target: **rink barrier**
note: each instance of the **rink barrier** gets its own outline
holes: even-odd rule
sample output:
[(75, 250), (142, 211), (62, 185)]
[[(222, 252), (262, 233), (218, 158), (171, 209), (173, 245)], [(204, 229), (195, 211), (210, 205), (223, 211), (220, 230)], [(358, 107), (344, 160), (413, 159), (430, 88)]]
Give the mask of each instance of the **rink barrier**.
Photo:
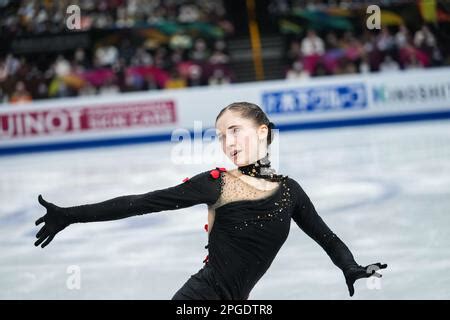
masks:
[[(33, 145), (28, 145), (16, 146), (4, 148), (0, 148), (0, 156), (20, 154), (35, 152), (58, 151), (86, 148), (93, 148), (123, 145), (162, 142), (171, 142), (171, 133), (156, 135), (149, 135), (121, 138), (105, 139), (85, 140), (57, 143)], [(324, 129), (357, 126), (361, 126), (383, 124), (422, 121), (450, 119), (450, 111), (445, 111), (441, 112), (421, 113), (402, 115), (396, 115), (373, 117), (328, 121), (323, 121), (304, 123), (287, 124), (277, 126), (280, 132), (287, 131), (310, 130)], [(192, 139), (195, 134), (191, 130), (190, 134)], [(205, 130), (201, 132), (204, 134)]]
[(44, 100), (22, 105), (0, 105), (0, 156), (32, 152), (51, 151), (170, 141), (174, 131), (179, 129), (192, 136), (196, 132), (205, 132), (205, 128), (213, 128), (216, 116), (222, 108), (232, 102), (241, 101), (255, 102), (262, 107), (280, 131), (309, 130), (445, 119), (450, 118), (450, 67), (384, 74), (354, 75), (323, 77), (294, 81), (281, 80), (244, 83), (218, 87), (200, 87), (183, 89), (130, 93), (104, 97), (100, 96)]

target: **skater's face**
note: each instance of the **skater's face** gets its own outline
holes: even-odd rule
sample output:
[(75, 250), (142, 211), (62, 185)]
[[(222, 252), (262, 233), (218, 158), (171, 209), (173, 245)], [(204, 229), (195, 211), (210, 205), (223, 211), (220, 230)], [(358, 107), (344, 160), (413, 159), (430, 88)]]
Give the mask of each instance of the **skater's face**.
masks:
[(224, 153), (235, 165), (240, 166), (246, 165), (254, 162), (266, 154), (267, 146), (267, 139), (268, 127), (265, 125), (257, 125), (254, 120), (242, 117), (239, 112), (227, 110), (220, 117), (216, 123), (216, 131)]

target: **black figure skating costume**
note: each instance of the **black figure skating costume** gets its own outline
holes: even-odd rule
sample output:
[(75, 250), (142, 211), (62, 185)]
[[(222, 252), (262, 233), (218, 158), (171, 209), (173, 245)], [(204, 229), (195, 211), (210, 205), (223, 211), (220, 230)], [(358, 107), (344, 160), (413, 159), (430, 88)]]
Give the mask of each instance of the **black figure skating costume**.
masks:
[(215, 299), (238, 300), (247, 299), (253, 287), (268, 269), (289, 234), (291, 219), (324, 249), (334, 264), (344, 272), (358, 267), (349, 249), (330, 229), (317, 213), (310, 199), (297, 181), (287, 176), (275, 175), (266, 156), (255, 163), (239, 168), (242, 173), (259, 178), (277, 182), (277, 187), (267, 191), (256, 189), (223, 168), (217, 168), (199, 173), (175, 186), (142, 194), (122, 196), (98, 203), (65, 208), (61, 208), (47, 202), (40, 197), (40, 201), (58, 213), (53, 218), (53, 224), (49, 223), (51, 217), (47, 217), (45, 229), (40, 231), (40, 240), (50, 242), (55, 233), (72, 223), (112, 220), (166, 210), (175, 210), (199, 204), (206, 204), (215, 210), (215, 219), (208, 238), (208, 258), (201, 269), (190, 277), (188, 281), (176, 292), (172, 299)]

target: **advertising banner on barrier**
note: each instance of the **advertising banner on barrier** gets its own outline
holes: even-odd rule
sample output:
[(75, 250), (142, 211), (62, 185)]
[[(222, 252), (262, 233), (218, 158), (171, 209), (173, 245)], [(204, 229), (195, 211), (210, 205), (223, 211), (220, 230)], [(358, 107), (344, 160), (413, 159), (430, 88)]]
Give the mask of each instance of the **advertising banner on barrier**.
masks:
[(192, 132), (195, 122), (201, 121), (202, 131), (213, 127), (218, 112), (228, 104), (238, 101), (249, 101), (261, 106), (280, 130), (287, 130), (334, 127), (339, 126), (440, 118), (450, 118), (450, 68), (431, 69), (386, 73), (324, 77), (293, 81), (282, 80), (236, 84), (217, 87), (199, 87), (174, 90), (154, 91), (107, 96), (47, 100), (21, 105), (0, 105), (0, 155), (21, 152), (82, 147), (84, 143), (103, 145), (125, 143), (169, 140), (174, 129), (185, 129)]
[(319, 86), (309, 86), (276, 91), (268, 91), (263, 93), (263, 106), (266, 112), (270, 115), (289, 113), (316, 113), (354, 109), (363, 109), (368, 107), (367, 91), (365, 84), (361, 83), (354, 83)]
[(450, 98), (450, 74), (448, 74), (446, 79), (429, 79), (427, 82), (422, 79), (417, 79), (405, 81), (400, 81), (397, 83), (381, 82), (379, 81), (372, 83), (373, 105), (378, 108), (380, 107), (389, 108), (399, 108), (410, 109), (413, 105), (423, 108), (432, 108), (440, 105), (444, 106), (449, 104)]
[(106, 134), (110, 131), (115, 129), (134, 128), (172, 124), (176, 122), (176, 115), (174, 103), (170, 100), (126, 103), (111, 103), (95, 106), (67, 107), (22, 111), (18, 109), (14, 112), (11, 111), (0, 114), (0, 120), (2, 125), (1, 136), (2, 140), (9, 139), (18, 140), (31, 137), (44, 137), (57, 135), (60, 136), (78, 134), (86, 132), (102, 132)]

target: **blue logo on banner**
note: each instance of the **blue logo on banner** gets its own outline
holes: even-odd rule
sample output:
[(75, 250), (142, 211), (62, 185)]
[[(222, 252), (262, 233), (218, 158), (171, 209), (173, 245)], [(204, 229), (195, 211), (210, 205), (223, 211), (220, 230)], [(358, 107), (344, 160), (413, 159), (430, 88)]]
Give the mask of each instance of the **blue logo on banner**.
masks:
[(367, 107), (367, 98), (366, 87), (362, 82), (356, 84), (334, 85), (305, 88), (293, 89), (278, 91), (263, 92), (263, 108), (269, 114), (277, 113), (302, 112), (321, 112), (352, 109), (361, 109)]

